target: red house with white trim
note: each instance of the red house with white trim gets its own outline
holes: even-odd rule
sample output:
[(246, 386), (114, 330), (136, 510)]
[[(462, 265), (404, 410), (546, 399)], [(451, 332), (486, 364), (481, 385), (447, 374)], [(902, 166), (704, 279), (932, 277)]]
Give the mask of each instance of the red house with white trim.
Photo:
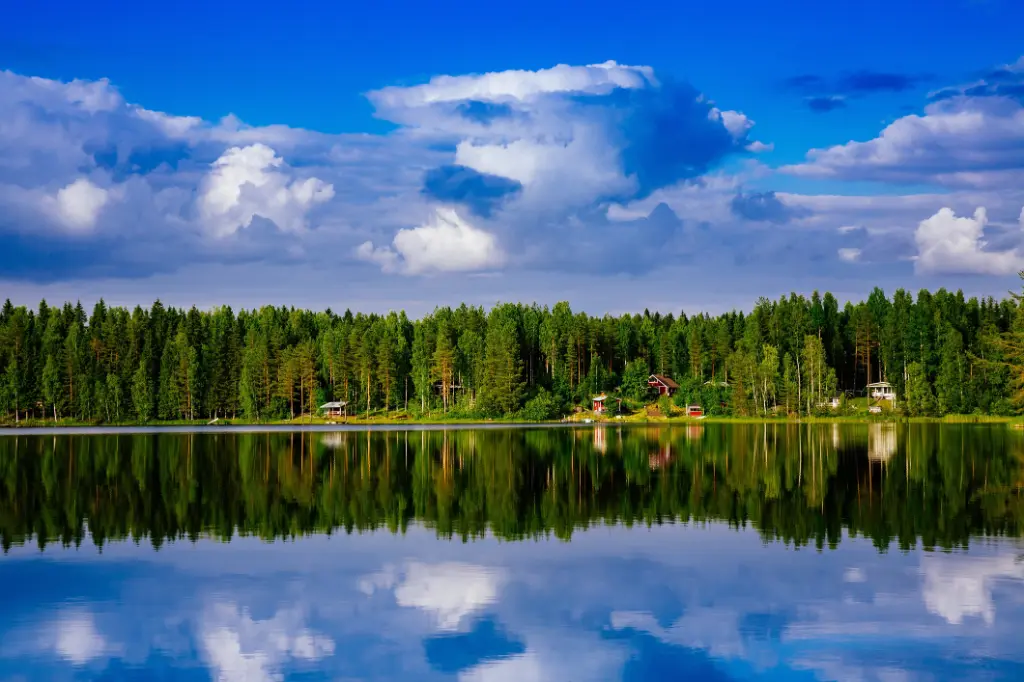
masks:
[(648, 385), (652, 388), (657, 390), (659, 396), (671, 396), (679, 389), (679, 385), (669, 377), (662, 375), (652, 374), (649, 378)]

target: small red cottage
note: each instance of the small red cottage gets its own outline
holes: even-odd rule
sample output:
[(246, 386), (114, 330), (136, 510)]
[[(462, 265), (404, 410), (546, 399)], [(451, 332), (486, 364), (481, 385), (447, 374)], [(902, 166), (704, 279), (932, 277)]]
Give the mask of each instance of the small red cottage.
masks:
[(606, 396), (603, 394), (593, 397), (593, 412), (596, 414), (604, 413), (606, 409), (605, 403), (606, 401)]
[(648, 385), (657, 390), (659, 396), (671, 396), (679, 389), (679, 385), (672, 379), (664, 375), (653, 374), (649, 378)]
[(700, 417), (704, 416), (703, 408), (699, 405), (687, 405), (686, 412), (688, 417)]

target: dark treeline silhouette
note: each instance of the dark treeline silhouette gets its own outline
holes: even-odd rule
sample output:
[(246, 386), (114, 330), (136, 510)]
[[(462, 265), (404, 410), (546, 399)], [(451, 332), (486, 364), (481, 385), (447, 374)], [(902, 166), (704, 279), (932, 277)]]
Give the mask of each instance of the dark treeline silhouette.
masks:
[(89, 537), (98, 547), (111, 540), (149, 538), (155, 547), (174, 539), (252, 535), (270, 539), (326, 532), (404, 531), (413, 522), (435, 529), (441, 537), (472, 539), (489, 532), (508, 540), (554, 535), (567, 540), (575, 530), (598, 524), (649, 524), (718, 521), (755, 527), (766, 540), (834, 547), (846, 533), (870, 537), (878, 547), (958, 547), (981, 535), (1021, 536), (1024, 529), (1024, 436), (1004, 426), (917, 424), (713, 424), (675, 427), (621, 427), (305, 433), (12, 436), (0, 438), (0, 534), (4, 549), (27, 542), (77, 544)]
[(16, 421), (26, 418), (102, 422), (227, 418), (278, 419), (309, 413), (328, 400), (347, 400), (349, 414), (379, 414), (401, 410), (413, 416), (554, 418), (602, 391), (619, 390), (626, 399), (645, 401), (649, 373), (668, 374), (681, 384), (676, 403), (699, 402), (713, 414), (813, 413), (838, 394), (862, 395), (866, 384), (885, 379), (895, 387), (900, 409), (910, 414), (1013, 413), (1018, 403), (1014, 349), (1005, 339), (1024, 326), (1017, 300), (966, 299), (962, 293), (920, 291), (916, 298), (900, 289), (889, 299), (877, 288), (863, 303), (840, 305), (831, 294), (760, 300), (750, 313), (732, 312), (717, 316), (644, 314), (595, 317), (573, 312), (566, 302), (550, 308), (503, 303), (488, 311), (475, 307), (442, 308), (416, 322), (394, 311), (386, 315), (324, 312), (269, 307), (236, 313), (226, 306), (206, 312), (168, 308), (158, 302), (149, 309), (108, 307), (100, 301), (88, 315), (81, 305), (56, 308), (43, 303), (34, 311), (7, 302), (0, 311), (0, 419)]

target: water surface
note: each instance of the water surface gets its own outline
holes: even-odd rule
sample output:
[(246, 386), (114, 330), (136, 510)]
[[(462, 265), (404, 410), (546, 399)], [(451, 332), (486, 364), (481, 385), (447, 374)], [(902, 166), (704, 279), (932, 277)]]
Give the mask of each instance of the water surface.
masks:
[(66, 435), (0, 437), (0, 577), (7, 589), (0, 621), (0, 680), (486, 680), (1024, 679), (1024, 546), (1020, 541), (1024, 519), (1024, 437), (1002, 425), (708, 425), (686, 427)]

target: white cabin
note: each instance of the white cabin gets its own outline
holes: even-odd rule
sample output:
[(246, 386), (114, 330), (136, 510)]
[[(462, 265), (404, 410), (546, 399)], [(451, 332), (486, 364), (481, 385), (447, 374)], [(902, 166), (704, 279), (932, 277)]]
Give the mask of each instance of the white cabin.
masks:
[(895, 402), (896, 398), (895, 392), (890, 383), (882, 381), (869, 384), (866, 387), (869, 397), (875, 400), (886, 400)]

